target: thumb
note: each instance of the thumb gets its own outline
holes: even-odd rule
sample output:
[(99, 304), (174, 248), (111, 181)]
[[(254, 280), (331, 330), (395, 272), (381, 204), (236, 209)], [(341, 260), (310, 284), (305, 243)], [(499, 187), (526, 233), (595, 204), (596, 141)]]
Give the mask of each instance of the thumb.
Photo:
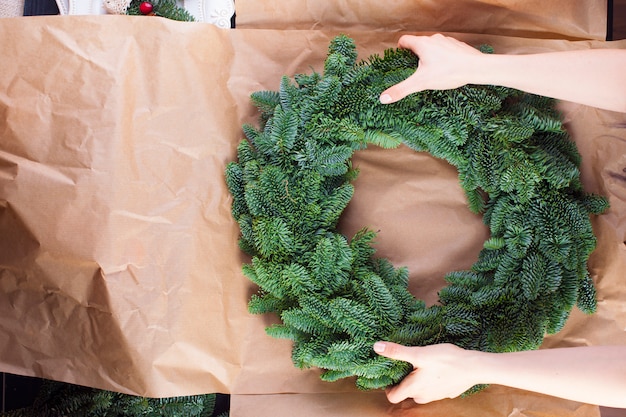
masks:
[(396, 102), (402, 99), (410, 94), (416, 92), (424, 90), (419, 87), (419, 81), (417, 78), (417, 74), (413, 74), (408, 78), (401, 82), (389, 88), (381, 93), (379, 99), (382, 104), (388, 104)]
[(409, 347), (390, 342), (385, 342), (379, 341), (374, 344), (373, 348), (375, 352), (382, 356), (397, 360), (405, 361), (417, 366), (416, 362), (416, 347)]

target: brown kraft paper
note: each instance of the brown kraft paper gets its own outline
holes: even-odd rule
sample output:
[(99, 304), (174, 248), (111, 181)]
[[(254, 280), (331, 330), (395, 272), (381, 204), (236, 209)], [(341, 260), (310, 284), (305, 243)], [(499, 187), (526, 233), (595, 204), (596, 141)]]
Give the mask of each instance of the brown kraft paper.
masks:
[(605, 40), (607, 32), (607, 2), (602, 0), (560, 0), (556, 1), (526, 0), (405, 0), (378, 1), (374, 0), (289, 0), (237, 0), (237, 24), (238, 28), (351, 30), (383, 32), (388, 31), (430, 31), (476, 33), (546, 39), (586, 39)]
[[(597, 408), (493, 387), (477, 396), (423, 407), (407, 403), (392, 407), (381, 392), (359, 393), (350, 380), (332, 384), (319, 382), (317, 370), (298, 371), (290, 362), (290, 342), (268, 338), (262, 329), (276, 318), (248, 315), (245, 304), (255, 289), (241, 273), (242, 256), (237, 247), (238, 228), (230, 216), (230, 198), (223, 179), (224, 166), (234, 158), (243, 123), (256, 123), (257, 114), (248, 97), (254, 90), (277, 89), (281, 75), (321, 70), (332, 31), (220, 30), (210, 25), (128, 17), (99, 16), (0, 20), (0, 38), (5, 39), (0, 77), (0, 366), (0, 370), (147, 396), (171, 396), (213, 392), (233, 393), (233, 416), (294, 415), (324, 411), (324, 415), (378, 415), (410, 415), (421, 410), (464, 410), (470, 415), (502, 415), (503, 406), (510, 415), (597, 415)], [(469, 213), (454, 168), (427, 155), (403, 149), (387, 150), (372, 148), (355, 155), (354, 164), (361, 169), (354, 198), (342, 219), (341, 228), (348, 236), (365, 225), (379, 231), (377, 253), (411, 270), (411, 290), (416, 296), (433, 304), (446, 272), (471, 266), (488, 234), (479, 217)], [(563, 332), (547, 338), (545, 347), (624, 343), (626, 291), (621, 282), (624, 263), (624, 128), (624, 115), (563, 103), (564, 121), (583, 154), (582, 176), (587, 189), (610, 197), (611, 211), (593, 221), (600, 245), (588, 263), (599, 290), (599, 313), (589, 317), (575, 311)], [(453, 33), (471, 44), (491, 43), (498, 53), (522, 53), (610, 46), (624, 48), (626, 43), (574, 42)], [(395, 45), (399, 34), (351, 31), (363, 58)], [(273, 404), (265, 414), (256, 404)]]

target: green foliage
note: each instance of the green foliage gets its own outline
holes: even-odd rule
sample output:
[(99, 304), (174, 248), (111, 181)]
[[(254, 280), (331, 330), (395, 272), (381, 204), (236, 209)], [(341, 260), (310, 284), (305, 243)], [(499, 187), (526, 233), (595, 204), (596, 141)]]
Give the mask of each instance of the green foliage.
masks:
[[(245, 125), (246, 139), (238, 147), (238, 161), (227, 165), (226, 180), (233, 197), (232, 212), (242, 231), (240, 246), (252, 255), (252, 262), (244, 267), (244, 274), (261, 288), (248, 304), (252, 313), (277, 313), (283, 322), (266, 329), (269, 335), (293, 340), (292, 362), (300, 368), (318, 367), (325, 370), (321, 377), (328, 382), (355, 375), (357, 386), (364, 389), (385, 387), (401, 380), (411, 369), (409, 364), (379, 357), (370, 348), (377, 339), (412, 345), (450, 342), (467, 348), (498, 352), (538, 348), (546, 332), (558, 332), (575, 304), (587, 313), (595, 310), (595, 291), (587, 270), (587, 260), (596, 243), (588, 215), (602, 213), (607, 207), (606, 199), (584, 193), (579, 176), (580, 155), (567, 135), (551, 100), (496, 86), (467, 86), (447, 91), (424, 91), (390, 105), (381, 105), (377, 97), (385, 89), (410, 75), (419, 61), (406, 50), (389, 50), (364, 62), (356, 62), (356, 48), (351, 39), (341, 35), (331, 42), (323, 74), (296, 75), (295, 83), (283, 76), (278, 92), (257, 92), (251, 98), (261, 111), (261, 131)], [(407, 269), (394, 267), (389, 261), (375, 257), (372, 245), (376, 233), (363, 229), (350, 239), (339, 234), (335, 226), (353, 194), (352, 182), (357, 174), (350, 162), (352, 154), (370, 144), (387, 149), (403, 145), (445, 160), (456, 167), (471, 210), (480, 214), (492, 233), (471, 270), (450, 272), (446, 277), (448, 285), (439, 292), (439, 304), (429, 307), (409, 294)]]
[[(216, 394), (163, 398), (149, 398), (134, 396), (103, 390), (45, 380), (32, 406), (2, 413), (1, 417), (30, 417), (34, 416), (45, 417), (165, 417), (216, 417)], [(227, 417), (227, 414), (222, 414), (218, 417)]]
[[(153, 6), (153, 13), (157, 16), (179, 21), (193, 21), (195, 20), (191, 14), (185, 9), (177, 5), (176, 0), (148, 0)], [(129, 15), (142, 15), (142, 14), (139, 8), (141, 3), (145, 0), (132, 0), (126, 12)]]

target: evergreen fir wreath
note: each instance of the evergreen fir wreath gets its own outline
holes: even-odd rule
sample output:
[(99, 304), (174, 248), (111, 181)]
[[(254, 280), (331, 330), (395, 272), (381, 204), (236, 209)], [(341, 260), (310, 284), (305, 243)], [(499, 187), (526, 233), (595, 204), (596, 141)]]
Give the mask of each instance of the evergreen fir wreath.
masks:
[[(243, 266), (244, 275), (260, 287), (249, 303), (251, 313), (277, 313), (283, 322), (265, 329), (269, 335), (293, 340), (292, 361), (299, 368), (317, 367), (324, 370), (320, 377), (327, 382), (355, 375), (359, 389), (382, 388), (399, 382), (412, 368), (410, 364), (376, 355), (371, 349), (374, 342), (382, 339), (411, 346), (450, 342), (466, 348), (494, 352), (514, 351), (538, 348), (545, 334), (560, 331), (574, 305), (589, 314), (596, 309), (595, 290), (587, 269), (587, 260), (596, 243), (588, 215), (605, 211), (606, 199), (584, 193), (579, 176), (580, 155), (564, 129), (551, 99), (496, 86), (466, 86), (455, 90), (421, 92), (392, 105), (378, 104), (381, 91), (413, 74), (419, 59), (406, 50), (389, 50), (358, 64), (355, 43), (343, 34), (331, 41), (323, 73), (297, 74), (294, 83), (284, 76), (279, 91), (253, 92), (252, 99), (261, 112), (261, 129), (244, 125), (245, 139), (238, 146), (237, 160), (226, 167), (226, 181), (233, 198), (232, 213), (241, 230), (240, 248), (251, 256), (251, 263)], [(447, 273), (447, 286), (439, 291), (439, 303), (430, 307), (407, 292), (408, 272), (375, 255), (371, 245), (376, 233), (365, 228), (349, 239), (335, 230), (338, 220), (354, 194), (351, 183), (358, 174), (349, 161), (354, 152), (371, 144), (387, 149), (402, 145), (447, 161), (458, 169), (460, 182), (466, 194), (470, 210), (481, 214), (491, 233), (472, 269)]]

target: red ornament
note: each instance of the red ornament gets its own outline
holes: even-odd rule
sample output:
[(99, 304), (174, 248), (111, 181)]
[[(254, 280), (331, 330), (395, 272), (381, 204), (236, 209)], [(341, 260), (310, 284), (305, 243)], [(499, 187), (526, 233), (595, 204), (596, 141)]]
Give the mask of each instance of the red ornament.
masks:
[(145, 1), (147, 2), (143, 2), (139, 5), (139, 9), (140, 11), (143, 15), (147, 15), (153, 12), (153, 7), (152, 3)]

